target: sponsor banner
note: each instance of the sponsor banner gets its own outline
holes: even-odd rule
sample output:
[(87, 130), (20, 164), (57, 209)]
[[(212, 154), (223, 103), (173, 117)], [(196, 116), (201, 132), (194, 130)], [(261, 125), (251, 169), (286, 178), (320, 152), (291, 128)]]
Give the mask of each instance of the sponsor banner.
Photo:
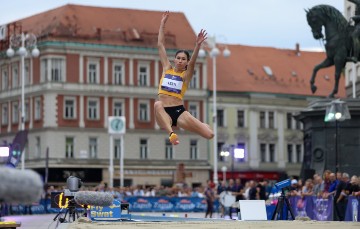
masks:
[(324, 221), (332, 221), (333, 219), (333, 198), (331, 195), (328, 199), (324, 199), (319, 197), (312, 196), (308, 196), (302, 197), (297, 196), (293, 197), (290, 197), (289, 200), (291, 204), (292, 209), (294, 213), (295, 217), (308, 217), (313, 220)]
[[(132, 212), (202, 212), (206, 211), (207, 206), (205, 198), (189, 197), (124, 197), (124, 201), (129, 203), (129, 210)], [(218, 201), (215, 201), (214, 205), (215, 213), (217, 210), (219, 205)]]
[(360, 218), (360, 199), (359, 197), (357, 198), (353, 196), (349, 196), (348, 198), (348, 202), (346, 210), (345, 219), (345, 221), (360, 221), (359, 216)]

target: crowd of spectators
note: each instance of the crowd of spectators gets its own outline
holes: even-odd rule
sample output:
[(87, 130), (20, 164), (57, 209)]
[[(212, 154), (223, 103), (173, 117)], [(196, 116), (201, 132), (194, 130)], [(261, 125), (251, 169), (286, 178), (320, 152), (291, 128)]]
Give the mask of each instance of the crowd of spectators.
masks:
[[(220, 182), (217, 186), (209, 180), (204, 186), (192, 187), (185, 184), (178, 184), (171, 187), (161, 186), (152, 186), (148, 187), (141, 185), (126, 187), (108, 187), (106, 183), (102, 182), (98, 185), (93, 187), (87, 186), (80, 189), (85, 190), (107, 192), (112, 193), (115, 199), (122, 200), (126, 197), (136, 196), (141, 197), (198, 197), (206, 199), (208, 203), (212, 203), (215, 199), (219, 199), (221, 193), (225, 191), (235, 197), (236, 202), (239, 200), (264, 200), (269, 202), (277, 197), (275, 193), (279, 191), (274, 189), (274, 181), (263, 180), (259, 181), (251, 180), (243, 182), (239, 179), (228, 179), (230, 180)], [(322, 175), (316, 174), (311, 178), (305, 180), (293, 178), (291, 178), (291, 185), (287, 194), (289, 196), (315, 196), (323, 198), (328, 198), (332, 197), (334, 201), (334, 219), (342, 221), (345, 216), (345, 210), (347, 203), (347, 197), (351, 195), (356, 196), (360, 196), (360, 182), (357, 176), (350, 177), (348, 173), (342, 173), (340, 172), (334, 173), (327, 169)], [(57, 191), (61, 191), (66, 187), (58, 187), (50, 186), (45, 194), (44, 198), (50, 198), (51, 192)], [(220, 213), (223, 218), (229, 211), (223, 205), (220, 200)], [(212, 216), (213, 207), (207, 210), (206, 216)]]

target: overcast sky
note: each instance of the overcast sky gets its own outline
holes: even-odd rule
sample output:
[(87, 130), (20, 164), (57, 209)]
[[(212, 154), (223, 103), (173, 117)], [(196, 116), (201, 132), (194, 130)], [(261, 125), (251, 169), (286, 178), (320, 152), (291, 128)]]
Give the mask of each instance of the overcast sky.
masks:
[(344, 0), (181, 0), (177, 1), (171, 0), (28, 0), (10, 0), (1, 6), (2, 10), (0, 17), (0, 25), (4, 24), (51, 9), (70, 3), (74, 4), (98, 6), (165, 11), (165, 10), (183, 12), (196, 32), (203, 28), (207, 30), (209, 35), (216, 37), (218, 42), (256, 46), (264, 46), (280, 48), (295, 48), (295, 45), (298, 41), (301, 49), (317, 49), (324, 50), (321, 43), (313, 38), (309, 27), (306, 20), (306, 14), (304, 10), (320, 4), (327, 4), (336, 7), (340, 12), (344, 13)]

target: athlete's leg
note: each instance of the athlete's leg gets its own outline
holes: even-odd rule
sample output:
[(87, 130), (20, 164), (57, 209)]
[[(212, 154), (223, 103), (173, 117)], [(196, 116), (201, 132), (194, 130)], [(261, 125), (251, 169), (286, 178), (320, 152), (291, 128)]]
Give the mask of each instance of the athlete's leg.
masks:
[(207, 139), (212, 139), (214, 135), (213, 131), (208, 124), (204, 123), (203, 123), (191, 115), (188, 111), (184, 111), (180, 116), (177, 121), (177, 126), (184, 129), (198, 134), (203, 137)]
[(173, 133), (172, 125), (172, 121), (170, 117), (166, 112), (161, 101), (157, 101), (154, 103), (155, 119), (158, 125), (166, 131), (169, 135), (169, 139), (172, 144), (178, 144), (179, 142), (176, 134)]

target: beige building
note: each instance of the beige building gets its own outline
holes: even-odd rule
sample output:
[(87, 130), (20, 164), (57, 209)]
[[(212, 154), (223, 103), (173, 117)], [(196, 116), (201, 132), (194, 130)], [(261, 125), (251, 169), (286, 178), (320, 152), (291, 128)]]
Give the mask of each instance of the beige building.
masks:
[[(205, 183), (207, 179), (212, 178), (213, 166), (213, 142), (179, 129), (181, 144), (174, 147), (169, 144), (167, 134), (156, 125), (153, 113), (161, 67), (156, 45), (158, 28), (162, 12), (72, 5), (65, 5), (6, 25), (7, 37), (0, 42), (2, 54), (0, 61), (0, 105), (1, 109), (0, 132), (1, 141), (11, 143), (15, 135), (21, 128), (21, 79), (22, 67), (18, 54), (11, 58), (4, 55), (9, 45), (10, 35), (24, 31), (36, 34), (41, 55), (37, 58), (26, 57), (24, 66), (25, 80), (25, 129), (29, 131), (27, 144), (25, 148), (25, 168), (35, 169), (45, 177), (46, 157), (48, 151), (49, 183), (54, 184), (64, 183), (69, 174), (77, 176), (87, 184), (96, 184), (102, 181), (109, 182), (109, 153), (113, 151), (115, 171), (114, 186), (119, 184), (119, 155), (124, 154), (124, 171), (125, 185), (170, 185), (177, 181), (176, 167), (183, 162), (185, 166), (186, 183), (194, 186)], [(281, 179), (283, 174), (299, 175), (304, 150), (302, 138), (301, 124), (292, 119), (293, 114), (305, 108), (310, 100), (327, 96), (333, 84), (332, 69), (319, 71), (317, 94), (312, 95), (308, 84), (313, 66), (324, 58), (324, 53), (301, 52), (298, 46), (295, 50), (283, 50), (272, 48), (228, 45), (232, 55), (228, 58), (218, 57), (217, 88), (218, 145), (217, 149), (219, 178), (222, 179), (222, 167), (227, 166), (227, 177), (239, 177), (245, 179)], [(212, 60), (199, 58), (196, 67), (196, 71), (185, 98), (185, 107), (197, 118), (212, 125)], [(183, 13), (173, 13), (166, 29), (166, 46), (171, 59), (177, 49), (193, 50), (195, 34)], [(124, 137), (124, 152), (120, 151), (120, 138), (115, 138), (110, 149), (110, 137), (108, 133), (108, 116), (126, 116), (126, 133)], [(245, 148), (245, 159), (232, 161), (230, 157), (221, 157), (220, 152), (225, 146), (235, 145)], [(341, 80), (339, 95), (344, 96), (344, 86)], [(111, 13), (112, 19), (107, 18)]]

